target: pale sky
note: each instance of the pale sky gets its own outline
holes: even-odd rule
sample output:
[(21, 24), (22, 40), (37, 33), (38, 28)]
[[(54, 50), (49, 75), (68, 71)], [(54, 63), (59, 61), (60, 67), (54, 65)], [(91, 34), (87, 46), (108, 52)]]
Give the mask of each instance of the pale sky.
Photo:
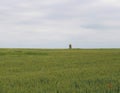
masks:
[(67, 48), (70, 43), (72, 44), (74, 48), (120, 48), (120, 0), (0, 0), (0, 48)]

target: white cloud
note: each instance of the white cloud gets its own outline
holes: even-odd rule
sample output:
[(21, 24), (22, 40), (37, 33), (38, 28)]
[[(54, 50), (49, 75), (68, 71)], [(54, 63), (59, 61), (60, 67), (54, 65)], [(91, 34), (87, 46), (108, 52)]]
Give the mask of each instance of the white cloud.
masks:
[(101, 0), (102, 3), (108, 5), (116, 6), (120, 6), (120, 1), (118, 0)]

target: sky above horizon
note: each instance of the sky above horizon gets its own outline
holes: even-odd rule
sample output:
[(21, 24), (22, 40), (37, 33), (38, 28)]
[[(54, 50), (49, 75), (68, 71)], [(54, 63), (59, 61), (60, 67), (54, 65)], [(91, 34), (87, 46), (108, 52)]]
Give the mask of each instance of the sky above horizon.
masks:
[(72, 44), (74, 48), (120, 48), (120, 0), (0, 0), (0, 48), (67, 48), (69, 44)]

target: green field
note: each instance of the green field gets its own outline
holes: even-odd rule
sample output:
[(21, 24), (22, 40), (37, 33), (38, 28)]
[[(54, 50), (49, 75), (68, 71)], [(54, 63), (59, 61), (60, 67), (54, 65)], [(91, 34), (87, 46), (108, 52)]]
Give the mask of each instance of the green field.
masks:
[(0, 93), (120, 93), (120, 49), (71, 49), (73, 50), (65, 49), (0, 49)]

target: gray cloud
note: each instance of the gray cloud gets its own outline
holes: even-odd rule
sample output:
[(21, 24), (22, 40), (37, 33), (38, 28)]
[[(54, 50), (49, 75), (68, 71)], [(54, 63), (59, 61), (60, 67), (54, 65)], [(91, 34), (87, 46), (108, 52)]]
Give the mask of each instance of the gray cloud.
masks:
[(51, 48), (62, 48), (67, 47), (68, 44), (71, 43), (76, 47), (90, 48), (95, 47), (120, 47), (120, 40), (119, 36), (120, 32), (119, 33), (120, 25), (120, 14), (119, 12), (120, 8), (117, 2), (119, 1), (115, 0), (117, 1), (114, 3), (112, 3), (107, 0), (54, 0), (26, 0), (22, 1), (12, 0), (0, 0), (0, 47), (30, 47)]

